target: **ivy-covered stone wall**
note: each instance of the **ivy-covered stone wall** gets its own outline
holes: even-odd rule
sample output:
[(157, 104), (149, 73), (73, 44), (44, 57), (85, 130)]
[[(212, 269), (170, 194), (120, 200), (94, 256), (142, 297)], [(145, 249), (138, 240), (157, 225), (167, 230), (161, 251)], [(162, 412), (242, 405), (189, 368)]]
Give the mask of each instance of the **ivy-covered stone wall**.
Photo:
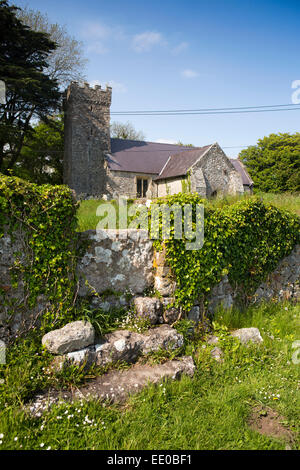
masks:
[[(196, 216), (196, 206), (204, 203), (204, 244), (200, 250), (188, 250), (185, 245), (189, 240), (184, 236), (178, 240), (174, 235), (174, 212), (171, 212), (171, 237), (166, 240), (155, 240), (156, 258), (155, 288), (164, 296), (173, 296), (175, 306), (182, 307), (187, 313), (196, 305), (203, 305), (207, 309), (209, 302), (214, 302), (215, 296), (226, 297), (228, 291), (233, 289), (235, 302), (243, 304), (248, 301), (257, 298), (268, 298), (273, 295), (264, 296), (262, 292), (266, 293), (268, 284), (272, 283), (275, 298), (282, 287), (286, 289), (289, 282), (299, 282), (299, 252), (296, 246), (300, 241), (300, 218), (293, 214), (263, 203), (259, 198), (252, 197), (221, 208), (214, 209), (196, 194), (180, 194), (155, 200), (156, 204), (172, 206), (176, 205), (183, 206), (189, 203), (193, 208), (192, 228), (195, 232)], [(291, 278), (280, 274), (270, 274), (277, 270), (281, 273), (280, 261), (289, 256), (288, 261), (283, 262), (282, 267), (287, 263), (286, 274), (291, 271)], [(276, 286), (274, 279), (279, 279)], [(160, 227), (164, 224), (161, 218)]]
[(65, 322), (73, 307), (76, 280), (75, 273), (77, 250), (76, 217), (76, 205), (71, 190), (64, 186), (38, 186), (16, 178), (0, 175), (0, 338), (18, 334), (40, 326), (46, 331)]

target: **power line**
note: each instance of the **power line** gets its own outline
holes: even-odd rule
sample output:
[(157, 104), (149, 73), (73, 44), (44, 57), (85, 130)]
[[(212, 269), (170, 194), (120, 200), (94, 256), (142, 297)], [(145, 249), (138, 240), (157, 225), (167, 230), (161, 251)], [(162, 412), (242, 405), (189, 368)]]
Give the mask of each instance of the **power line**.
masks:
[(138, 112), (136, 113), (142, 112), (140, 113), (151, 112), (183, 112), (204, 111), (214, 111), (235, 110), (243, 109), (245, 110), (249, 109), (266, 108), (276, 108), (292, 106), (298, 106), (298, 104), (294, 104), (290, 103), (288, 104), (279, 104), (269, 105), (247, 106), (230, 107), (220, 108), (207, 108), (191, 109), (159, 110), (142, 110), (116, 111), (116, 112), (121, 113)]
[(183, 111), (179, 112), (165, 111), (153, 112), (155, 111), (139, 112), (111, 112), (110, 114), (113, 116), (166, 116), (197, 115), (209, 115), (238, 114), (253, 113), (274, 112), (291, 111), (300, 110), (300, 106), (292, 105), (294, 107), (284, 108), (285, 107), (271, 109), (267, 108), (263, 109), (258, 108), (254, 109), (235, 108), (231, 108), (231, 110), (217, 111), (195, 111), (197, 110), (189, 111)]
[(190, 109), (156, 110), (137, 110), (119, 111), (115, 111), (111, 114), (119, 113), (117, 114), (140, 113), (171, 113), (194, 112), (206, 112), (213, 111), (211, 112), (220, 111), (243, 110), (259, 109), (268, 108), (282, 108), (292, 106), (298, 106), (297, 104), (293, 104), (281, 104), (269, 105), (247, 106), (230, 107), (220, 108), (208, 108)]

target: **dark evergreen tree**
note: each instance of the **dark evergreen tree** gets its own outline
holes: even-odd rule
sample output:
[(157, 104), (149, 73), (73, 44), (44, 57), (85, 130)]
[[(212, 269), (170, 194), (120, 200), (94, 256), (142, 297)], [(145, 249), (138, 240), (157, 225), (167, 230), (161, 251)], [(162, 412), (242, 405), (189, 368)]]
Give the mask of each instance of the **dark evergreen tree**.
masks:
[(17, 7), (9, 5), (6, 0), (0, 0), (0, 80), (4, 81), (6, 88), (6, 104), (0, 104), (0, 171), (5, 173), (14, 168), (20, 156), (25, 137), (31, 132), (33, 119), (43, 119), (54, 111), (58, 109), (60, 101), (60, 95), (56, 80), (51, 79), (45, 72), (47, 65), (47, 58), (50, 52), (56, 49), (56, 44), (50, 40), (47, 34), (33, 31), (21, 23), (16, 16)]

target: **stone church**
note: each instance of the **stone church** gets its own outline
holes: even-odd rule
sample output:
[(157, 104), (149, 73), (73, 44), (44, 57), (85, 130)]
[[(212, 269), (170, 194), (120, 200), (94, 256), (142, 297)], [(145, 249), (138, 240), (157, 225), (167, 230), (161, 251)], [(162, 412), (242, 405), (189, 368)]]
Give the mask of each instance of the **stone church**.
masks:
[(110, 137), (110, 110), (112, 90), (109, 86), (104, 91), (100, 86), (90, 87), (88, 83), (80, 84), (73, 81), (66, 91), (64, 100), (65, 120), (64, 182), (75, 191), (78, 198), (84, 198), (92, 196), (114, 198), (121, 196), (132, 198), (153, 198), (186, 191), (197, 192), (204, 197), (210, 197), (220, 194), (238, 194), (252, 190), (253, 183), (241, 162), (237, 160), (229, 159), (217, 143), (200, 147), (190, 147), (150, 142), (116, 139)]

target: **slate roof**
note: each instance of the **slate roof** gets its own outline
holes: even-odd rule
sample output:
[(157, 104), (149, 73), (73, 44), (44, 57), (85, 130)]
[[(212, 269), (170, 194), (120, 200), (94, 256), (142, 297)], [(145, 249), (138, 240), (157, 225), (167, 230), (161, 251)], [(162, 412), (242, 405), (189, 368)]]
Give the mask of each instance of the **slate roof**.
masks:
[[(181, 145), (168, 144), (111, 138), (111, 154), (107, 156), (108, 165), (111, 170), (150, 174), (156, 176), (155, 180), (165, 179), (185, 175), (190, 167), (207, 151), (211, 145), (195, 148), (180, 146)], [(236, 169), (242, 175), (243, 184), (252, 186), (253, 183), (244, 166), (238, 159), (230, 159)]]
[(138, 173), (147, 173), (155, 175), (158, 175), (168, 160), (171, 155), (184, 151), (191, 152), (191, 147), (185, 147), (177, 145), (157, 143), (152, 142), (136, 141), (112, 138), (111, 141), (111, 154), (108, 160), (109, 169), (114, 170)]
[(230, 159), (235, 168), (240, 174), (242, 178), (243, 185), (247, 185), (251, 186), (255, 183), (253, 181), (246, 170), (243, 164), (240, 160), (236, 159)]
[(190, 150), (189, 152), (185, 151), (177, 153), (171, 156), (170, 157), (167, 163), (159, 175), (154, 179), (157, 180), (166, 179), (174, 177), (186, 175), (187, 172), (194, 163), (205, 154), (205, 153), (212, 145), (202, 147)]

